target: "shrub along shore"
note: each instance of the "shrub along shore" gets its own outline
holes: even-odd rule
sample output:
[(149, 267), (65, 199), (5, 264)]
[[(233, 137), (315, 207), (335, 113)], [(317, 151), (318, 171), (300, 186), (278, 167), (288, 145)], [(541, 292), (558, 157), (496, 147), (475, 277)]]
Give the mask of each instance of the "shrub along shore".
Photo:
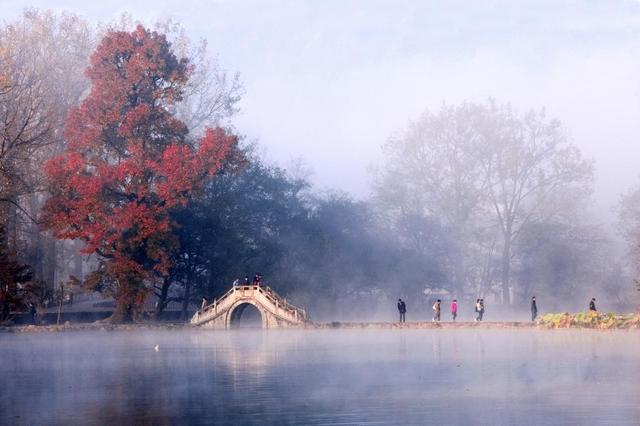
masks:
[(540, 317), (537, 322), (538, 326), (545, 328), (587, 328), (604, 330), (611, 329), (640, 329), (640, 313), (630, 314), (604, 313), (590, 311), (586, 312), (580, 312), (575, 314), (565, 313), (546, 314)]

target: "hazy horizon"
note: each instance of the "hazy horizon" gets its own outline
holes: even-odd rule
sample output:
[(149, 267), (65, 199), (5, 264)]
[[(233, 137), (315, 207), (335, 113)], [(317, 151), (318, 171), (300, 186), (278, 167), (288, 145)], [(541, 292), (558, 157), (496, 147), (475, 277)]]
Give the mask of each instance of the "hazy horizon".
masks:
[(190, 37), (207, 39), (210, 53), (217, 55), (223, 68), (232, 73), (239, 72), (246, 91), (240, 103), (241, 112), (232, 119), (238, 131), (250, 140), (257, 140), (268, 158), (286, 167), (292, 159), (302, 158), (314, 173), (311, 181), (321, 189), (339, 189), (364, 199), (369, 193), (369, 167), (381, 158), (381, 145), (427, 109), (436, 110), (444, 102), (450, 104), (494, 98), (501, 103), (510, 102), (520, 111), (545, 107), (549, 115), (561, 120), (569, 137), (596, 165), (594, 201), (596, 221), (611, 223), (619, 194), (638, 182), (633, 147), (640, 134), (640, 54), (640, 3), (634, 0), (599, 3), (581, 1), (564, 4), (553, 2), (393, 2), (366, 2), (248, 1), (116, 1), (93, 3), (70, 0), (1, 1), (4, 24), (16, 19), (26, 7), (76, 13), (93, 23), (115, 21), (123, 12), (148, 25), (171, 17), (182, 24)]

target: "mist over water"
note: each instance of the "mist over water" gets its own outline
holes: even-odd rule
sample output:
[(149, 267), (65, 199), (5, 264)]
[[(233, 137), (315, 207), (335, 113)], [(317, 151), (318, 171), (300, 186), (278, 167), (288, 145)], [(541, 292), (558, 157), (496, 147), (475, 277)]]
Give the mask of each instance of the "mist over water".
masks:
[(634, 425), (640, 418), (640, 342), (636, 332), (497, 330), (283, 330), (247, 329), (230, 331), (187, 330), (178, 332), (74, 333), (51, 335), (0, 335), (0, 378), (0, 410), (4, 424), (409, 424), (499, 424)]
[[(180, 425), (184, 424), (259, 425), (640, 425), (640, 187), (637, 143), (640, 138), (640, 0), (558, 2), (293, 1), (113, 0), (99, 3), (76, 0), (0, 0), (0, 425)], [(635, 327), (635, 331), (542, 330), (546, 325), (590, 328)], [(426, 328), (441, 304), (442, 323), (450, 321), (453, 300), (458, 324)], [(261, 327), (298, 327), (304, 319), (308, 329), (265, 330)], [(201, 329), (187, 326), (190, 317), (207, 324)]]

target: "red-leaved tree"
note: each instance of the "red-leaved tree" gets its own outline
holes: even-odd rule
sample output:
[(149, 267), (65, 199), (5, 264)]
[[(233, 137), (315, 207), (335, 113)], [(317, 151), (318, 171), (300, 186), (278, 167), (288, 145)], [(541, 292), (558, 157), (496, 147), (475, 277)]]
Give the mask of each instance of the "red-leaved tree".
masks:
[(87, 74), (92, 84), (89, 96), (69, 114), (65, 134), (68, 146), (63, 154), (47, 162), (46, 171), (52, 196), (45, 205), (43, 222), (59, 239), (81, 239), (85, 244), (84, 253), (96, 253), (101, 260), (99, 268), (86, 280), (89, 286), (112, 295), (116, 300), (116, 308), (111, 320), (119, 323), (135, 319), (153, 281), (166, 273), (172, 262), (169, 254), (176, 243), (170, 213), (175, 209), (184, 207), (191, 196), (203, 186), (205, 180), (217, 172), (236, 145), (236, 138), (219, 128), (206, 130), (205, 135), (196, 142), (189, 138), (186, 126), (172, 114), (190, 75), (191, 67), (187, 60), (176, 58), (165, 36), (139, 26), (132, 33), (117, 31), (108, 32), (92, 56)]

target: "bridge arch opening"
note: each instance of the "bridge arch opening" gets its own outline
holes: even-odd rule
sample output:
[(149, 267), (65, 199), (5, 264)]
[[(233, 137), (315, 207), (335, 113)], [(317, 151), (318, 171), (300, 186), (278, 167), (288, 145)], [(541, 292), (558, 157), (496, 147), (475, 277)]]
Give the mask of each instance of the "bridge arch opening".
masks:
[(243, 303), (234, 308), (234, 309), (230, 314), (230, 322), (229, 324), (231, 328), (262, 328), (262, 315), (257, 307), (250, 303)]

